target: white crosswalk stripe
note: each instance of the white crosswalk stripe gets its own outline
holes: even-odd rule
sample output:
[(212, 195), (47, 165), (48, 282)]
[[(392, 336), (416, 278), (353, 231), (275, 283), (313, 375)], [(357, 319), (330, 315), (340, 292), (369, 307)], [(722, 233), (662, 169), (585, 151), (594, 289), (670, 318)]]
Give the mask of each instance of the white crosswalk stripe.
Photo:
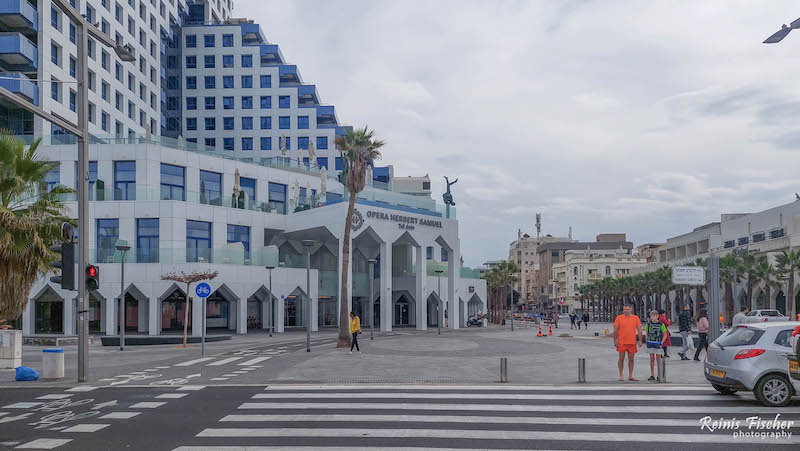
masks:
[[(174, 451), (246, 450), (363, 449), (639, 449), (650, 444), (698, 451), (713, 445), (724, 445), (726, 450), (732, 448), (752, 449), (753, 445), (768, 445), (774, 449), (796, 449), (800, 444), (800, 403), (781, 409), (770, 409), (758, 405), (750, 394), (730, 396), (720, 395), (709, 387), (642, 384), (559, 386), (365, 385), (272, 385), (221, 417), (218, 423), (200, 431), (193, 440)], [(774, 420), (776, 415), (792, 424), (782, 428), (748, 429), (745, 418), (759, 416), (763, 420)], [(739, 430), (701, 428), (701, 419), (708, 416), (714, 419), (740, 419)], [(770, 436), (739, 434), (734, 432), (770, 432)]]
[(239, 360), (243, 358), (244, 357), (229, 357), (231, 358), (226, 358), (221, 360), (215, 361), (208, 364), (205, 366), (219, 366), (234, 362)]

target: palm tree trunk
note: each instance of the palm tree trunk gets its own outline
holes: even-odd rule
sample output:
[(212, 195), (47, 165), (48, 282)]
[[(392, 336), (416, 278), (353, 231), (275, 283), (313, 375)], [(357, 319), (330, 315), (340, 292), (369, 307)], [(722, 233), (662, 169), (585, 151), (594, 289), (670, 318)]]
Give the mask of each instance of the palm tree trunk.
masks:
[(352, 220), (357, 193), (350, 192), (342, 248), (342, 266), (340, 292), (340, 302), (339, 333), (337, 343), (337, 348), (345, 348), (350, 346), (351, 340), (348, 315), (348, 305), (347, 300), (350, 288), (348, 281), (350, 253), (350, 241)]
[[(190, 306), (191, 299), (189, 296), (191, 283), (187, 283), (187, 287), (185, 297), (186, 302), (185, 305), (184, 325), (183, 342), (183, 348), (187, 347), (188, 335), (189, 306)], [(122, 303), (124, 309), (124, 299)]]
[(733, 291), (734, 287), (733, 280), (727, 284), (726, 291), (725, 307), (726, 307), (725, 319), (728, 321), (732, 321), (734, 306), (733, 302), (734, 300)]
[(797, 312), (795, 310), (795, 287), (794, 278), (795, 274), (793, 269), (791, 269), (789, 278), (788, 285), (789, 296), (787, 300), (787, 304), (786, 308), (787, 316), (789, 316), (790, 320), (794, 320), (797, 318), (795, 316)]

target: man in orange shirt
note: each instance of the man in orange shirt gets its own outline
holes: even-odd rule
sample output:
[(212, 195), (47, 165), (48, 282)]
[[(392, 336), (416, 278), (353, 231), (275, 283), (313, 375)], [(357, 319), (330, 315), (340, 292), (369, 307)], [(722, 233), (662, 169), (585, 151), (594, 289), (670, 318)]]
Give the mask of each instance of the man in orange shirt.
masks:
[(625, 354), (628, 354), (629, 381), (639, 381), (633, 377), (634, 365), (634, 356), (637, 351), (637, 346), (641, 346), (642, 328), (641, 322), (638, 316), (632, 314), (632, 306), (626, 303), (623, 309), (624, 313), (616, 317), (614, 324), (614, 344), (619, 354), (618, 364), (619, 372), (619, 381), (624, 381), (623, 373)]

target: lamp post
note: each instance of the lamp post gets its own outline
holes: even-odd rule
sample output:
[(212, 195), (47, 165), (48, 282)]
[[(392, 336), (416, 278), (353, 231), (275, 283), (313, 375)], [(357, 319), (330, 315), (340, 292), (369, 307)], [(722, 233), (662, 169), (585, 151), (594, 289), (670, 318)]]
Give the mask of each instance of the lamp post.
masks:
[(269, 328), (269, 337), (273, 337), (272, 336), (274, 325), (274, 307), (273, 298), (274, 300), (272, 289), (272, 271), (275, 267), (272, 265), (265, 266), (268, 271), (269, 275), (269, 305), (270, 309), (269, 320), (270, 321)]
[(119, 323), (120, 345), (119, 350), (123, 352), (125, 341), (125, 297), (124, 276), (125, 274), (124, 269), (126, 252), (131, 249), (127, 242), (128, 241), (118, 239), (115, 244), (116, 250), (121, 252), (121, 291), (119, 305)]
[(438, 290), (437, 293), (438, 300), (437, 303), (437, 326), (438, 334), (441, 334), (441, 324), (443, 321), (443, 316), (441, 306), (440, 308), (442, 302), (441, 297), (441, 273), (444, 271), (440, 268), (436, 268), (435, 271), (437, 275)]
[(371, 340), (374, 339), (373, 331), (374, 315), (373, 309), (374, 305), (372, 297), (374, 292), (373, 290), (374, 276), (374, 268), (377, 261), (376, 259), (368, 259), (367, 261), (369, 265), (369, 294), (368, 298), (369, 310), (370, 337)]
[(306, 330), (307, 352), (310, 352), (310, 342), (311, 322), (312, 318), (311, 313), (311, 308), (310, 279), (310, 254), (312, 246), (316, 243), (314, 240), (302, 240), (301, 242), (305, 249), (307, 258), (307, 263), (306, 267), (307, 271), (307, 286), (306, 297), (307, 301), (306, 310)]
[(515, 311), (513, 289), (513, 284), (510, 280), (509, 284), (510, 292), (511, 320), (511, 331), (514, 332), (514, 325)]

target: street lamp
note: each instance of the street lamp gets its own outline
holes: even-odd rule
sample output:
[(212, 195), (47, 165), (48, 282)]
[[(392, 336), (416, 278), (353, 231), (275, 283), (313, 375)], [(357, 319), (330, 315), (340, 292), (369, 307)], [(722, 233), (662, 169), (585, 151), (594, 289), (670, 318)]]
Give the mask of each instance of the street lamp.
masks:
[(121, 252), (121, 291), (119, 305), (119, 316), (120, 351), (124, 351), (125, 335), (125, 297), (124, 276), (125, 274), (124, 269), (126, 252), (130, 250), (131, 248), (125, 240), (120, 240), (118, 239), (115, 244), (116, 250)]
[(781, 29), (776, 32), (766, 39), (763, 43), (768, 44), (777, 43), (784, 39), (791, 31), (793, 29), (800, 28), (800, 17), (794, 21), (788, 26), (785, 24), (782, 25)]
[(367, 261), (369, 265), (369, 294), (368, 298), (369, 310), (370, 337), (371, 340), (374, 339), (373, 330), (374, 317), (373, 308), (373, 301), (372, 299), (374, 291), (373, 292), (374, 274), (374, 266), (378, 261), (375, 259), (368, 259)]
[(441, 334), (441, 324), (443, 321), (443, 315), (440, 307), (442, 302), (441, 297), (441, 280), (440, 275), (444, 272), (441, 268), (437, 268), (435, 271), (437, 275), (437, 280), (438, 286), (437, 297), (439, 298), (437, 302), (437, 324), (438, 334)]
[(311, 261), (310, 258), (311, 248), (317, 243), (313, 240), (302, 240), (301, 242), (304, 247), (307, 258), (307, 263), (306, 267), (307, 271), (307, 286), (306, 297), (307, 301), (306, 310), (306, 330), (307, 352), (310, 352), (310, 340), (311, 322), (312, 318), (311, 313), (311, 304), (310, 281), (310, 265)]

